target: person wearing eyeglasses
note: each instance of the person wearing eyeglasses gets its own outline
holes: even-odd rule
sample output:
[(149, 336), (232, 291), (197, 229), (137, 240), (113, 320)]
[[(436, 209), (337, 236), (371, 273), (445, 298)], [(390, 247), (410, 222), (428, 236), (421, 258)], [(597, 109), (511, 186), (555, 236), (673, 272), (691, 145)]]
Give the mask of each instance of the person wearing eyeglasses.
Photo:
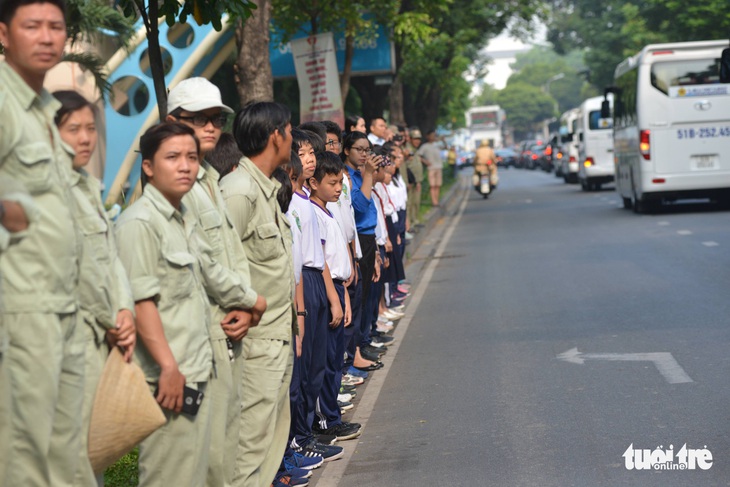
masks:
[[(193, 129), (200, 142), (201, 161), (193, 187), (183, 198), (182, 202), (201, 228), (211, 252), (208, 258), (219, 263), (217, 274), (219, 278), (215, 289), (206, 288), (210, 301), (210, 337), (216, 366), (206, 394), (210, 399), (213, 412), (208, 472), (206, 486), (230, 485), (234, 474), (239, 433), (243, 374), (242, 340), (250, 327), (257, 325), (267, 306), (266, 299), (252, 288), (248, 259), (237, 233), (227, 215), (226, 206), (219, 187), (220, 175), (205, 158), (216, 148), (231, 109), (222, 103), (219, 89), (207, 79), (197, 77), (181, 81), (170, 93), (168, 99), (168, 121), (179, 121)], [(229, 303), (237, 303), (233, 309)]]

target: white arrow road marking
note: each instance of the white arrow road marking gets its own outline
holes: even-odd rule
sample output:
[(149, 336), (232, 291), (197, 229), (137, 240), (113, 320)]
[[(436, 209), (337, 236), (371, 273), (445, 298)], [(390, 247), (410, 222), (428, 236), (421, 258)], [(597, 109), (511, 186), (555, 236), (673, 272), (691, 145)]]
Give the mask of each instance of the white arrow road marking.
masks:
[(677, 234), (685, 236), (687, 235), (691, 235), (694, 233), (690, 230), (679, 230), (678, 229)]
[(669, 352), (639, 353), (627, 353), (623, 354), (613, 353), (580, 353), (576, 347), (556, 356), (560, 360), (577, 364), (582, 364), (587, 360), (624, 361), (650, 361), (654, 363), (658, 370), (669, 383), (673, 384), (693, 382), (692, 380)]
[(719, 243), (712, 241), (705, 241), (707, 242), (702, 242), (703, 245), (707, 247), (714, 247), (719, 246)]

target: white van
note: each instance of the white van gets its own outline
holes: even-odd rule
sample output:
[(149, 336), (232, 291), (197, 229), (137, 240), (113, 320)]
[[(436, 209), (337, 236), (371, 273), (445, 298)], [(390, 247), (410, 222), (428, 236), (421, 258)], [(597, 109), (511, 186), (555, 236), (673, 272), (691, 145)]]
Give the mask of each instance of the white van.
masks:
[[(615, 172), (613, 148), (613, 119), (609, 117), (601, 117), (601, 110), (604, 97), (600, 96), (587, 99), (581, 104), (578, 121), (579, 143), (579, 156), (578, 179), (584, 191), (600, 189), (602, 184), (613, 182)], [(613, 96), (609, 94), (608, 98), (609, 104), (613, 101)]]
[(560, 118), (560, 137), (563, 156), (561, 163), (561, 173), (566, 183), (578, 183), (579, 157), (579, 141), (578, 122), (580, 111), (578, 108), (574, 108), (562, 114)]
[(660, 204), (664, 200), (703, 197), (730, 203), (730, 84), (721, 84), (719, 74), (721, 51), (729, 45), (728, 40), (649, 45), (617, 66), (615, 73), (615, 86), (608, 90), (616, 93), (614, 110), (617, 184), (616, 188), (623, 200), (624, 206), (642, 212)]

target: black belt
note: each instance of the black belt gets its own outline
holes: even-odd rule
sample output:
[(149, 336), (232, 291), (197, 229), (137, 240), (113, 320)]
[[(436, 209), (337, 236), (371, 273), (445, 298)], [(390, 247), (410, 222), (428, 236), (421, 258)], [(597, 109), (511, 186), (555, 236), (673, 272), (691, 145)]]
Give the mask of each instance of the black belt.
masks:
[(323, 273), (323, 269), (320, 269), (312, 267), (307, 266), (303, 266), (303, 270), (305, 271), (314, 272), (321, 274)]

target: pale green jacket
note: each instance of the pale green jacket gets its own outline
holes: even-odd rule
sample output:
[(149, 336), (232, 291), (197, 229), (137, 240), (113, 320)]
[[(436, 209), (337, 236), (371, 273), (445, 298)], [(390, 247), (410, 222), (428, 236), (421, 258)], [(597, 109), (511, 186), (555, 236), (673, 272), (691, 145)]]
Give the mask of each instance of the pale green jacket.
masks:
[(83, 244), (79, 288), (80, 307), (84, 321), (90, 326), (98, 345), (105, 340), (105, 331), (115, 326), (117, 313), (124, 308), (134, 312), (134, 302), (126, 272), (119, 258), (112, 224), (107, 215), (101, 200), (101, 190), (99, 182), (84, 170), (72, 171), (72, 194), (74, 198), (74, 213), (83, 237)]
[(295, 317), (293, 305), (294, 285), (294, 277), (292, 259), (292, 237), (290, 224), (286, 216), (282, 213), (276, 198), (280, 183), (265, 176), (247, 157), (243, 157), (235, 170), (224, 177), (221, 181), (220, 187), (234, 226), (242, 243), (249, 262), (251, 278), (257, 289), (267, 299), (267, 308), (258, 326), (249, 330), (248, 336), (252, 338), (271, 339), (290, 341)]
[(77, 290), (81, 242), (71, 210), (72, 205), (69, 178), (71, 172), (59, 134), (54, 123), (54, 115), (61, 104), (45, 90), (37, 95), (6, 63), (2, 62), (0, 68), (0, 180), (12, 179), (18, 181), (28, 190), (38, 211), (38, 223), (30, 227), (21, 241), (4, 251), (0, 260), (5, 313), (74, 313), (77, 308)]
[[(221, 268), (220, 277), (224, 282), (224, 286), (228, 287), (239, 296), (232, 298), (238, 301), (237, 308), (250, 309), (255, 305), (258, 296), (251, 286), (250, 269), (246, 255), (226, 209), (218, 184), (219, 176), (218, 172), (204, 161), (200, 166), (196, 183), (188, 194), (183, 199), (183, 203), (191, 215), (195, 217), (198, 224), (210, 249), (210, 253), (201, 257), (219, 262)], [(226, 338), (220, 323), (228, 310), (215, 299), (216, 292), (212, 289), (206, 289), (210, 297), (211, 309), (211, 338), (217, 340)]]
[[(180, 371), (186, 378), (186, 382), (203, 382), (208, 380), (212, 367), (212, 351), (209, 336), (209, 303), (204, 287), (196, 236), (196, 223), (183, 206), (180, 212), (174, 208), (154, 186), (147, 184), (141, 197), (120, 215), (115, 232), (119, 246), (119, 256), (130, 280), (134, 302), (150, 299), (155, 301), (162, 323), (166, 339)], [(161, 369), (140, 340), (135, 349), (135, 357), (149, 382), (158, 382)]]

